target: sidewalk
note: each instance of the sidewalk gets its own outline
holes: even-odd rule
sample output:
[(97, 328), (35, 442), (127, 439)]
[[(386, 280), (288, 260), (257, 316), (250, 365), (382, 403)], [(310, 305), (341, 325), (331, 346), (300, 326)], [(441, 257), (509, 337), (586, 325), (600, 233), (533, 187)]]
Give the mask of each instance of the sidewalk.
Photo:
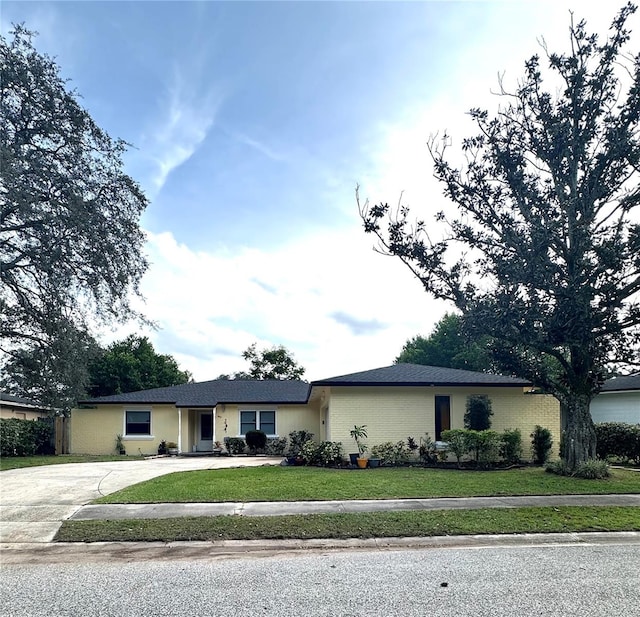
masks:
[(102, 504), (82, 506), (71, 516), (69, 520), (143, 519), (230, 515), (253, 516), (271, 516), (320, 513), (324, 514), (411, 510), (475, 509), (484, 508), (511, 508), (535, 506), (633, 506), (640, 507), (640, 494), (616, 494), (612, 495), (573, 495), (497, 497), (368, 500), (321, 501), (280, 502), (182, 503), (140, 504)]

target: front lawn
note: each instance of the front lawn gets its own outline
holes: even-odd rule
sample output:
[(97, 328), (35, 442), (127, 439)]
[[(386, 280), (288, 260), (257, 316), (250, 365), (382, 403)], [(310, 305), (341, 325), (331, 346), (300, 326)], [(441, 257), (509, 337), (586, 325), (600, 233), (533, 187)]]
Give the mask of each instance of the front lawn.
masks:
[(36, 466), (49, 465), (72, 463), (95, 462), (104, 462), (134, 460), (143, 460), (143, 457), (137, 456), (109, 455), (42, 455), (38, 456), (10, 457), (0, 457), (0, 471), (5, 470)]
[(534, 467), (501, 471), (467, 471), (417, 468), (386, 468), (362, 470), (341, 470), (310, 467), (264, 467), (179, 472), (162, 476), (127, 488), (99, 499), (95, 503), (225, 502), (378, 499), (482, 496), (640, 493), (640, 472), (613, 469), (611, 478), (606, 480), (583, 480), (546, 473), (543, 469)]
[(283, 539), (402, 537), (512, 533), (534, 533), (612, 531), (640, 531), (640, 513), (637, 507), (573, 507), (530, 507), (524, 508), (436, 511), (412, 511), (345, 514), (323, 514), (259, 517), (239, 516), (193, 517), (166, 519), (96, 521), (65, 521), (55, 537), (60, 542), (145, 541), (193, 541)]

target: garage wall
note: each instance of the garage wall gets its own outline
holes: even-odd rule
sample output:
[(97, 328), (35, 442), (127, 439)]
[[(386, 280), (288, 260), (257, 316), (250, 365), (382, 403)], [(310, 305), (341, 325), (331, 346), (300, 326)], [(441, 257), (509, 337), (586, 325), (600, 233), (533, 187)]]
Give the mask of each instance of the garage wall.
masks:
[(427, 432), (433, 439), (435, 435), (435, 396), (450, 396), (451, 408), (451, 428), (463, 428), (467, 397), (473, 394), (485, 394), (491, 398), (493, 412), (491, 428), (499, 432), (508, 429), (521, 429), (525, 459), (530, 457), (530, 435), (536, 424), (546, 427), (552, 432), (555, 452), (557, 456), (560, 434), (560, 417), (558, 401), (549, 395), (528, 394), (521, 388), (453, 388), (419, 387), (341, 387), (331, 386), (330, 391), (329, 416), (329, 439), (342, 442), (346, 452), (355, 452), (355, 443), (348, 433), (356, 425), (367, 425), (368, 438), (366, 442), (369, 447), (387, 441), (406, 440), (409, 435), (417, 440)]

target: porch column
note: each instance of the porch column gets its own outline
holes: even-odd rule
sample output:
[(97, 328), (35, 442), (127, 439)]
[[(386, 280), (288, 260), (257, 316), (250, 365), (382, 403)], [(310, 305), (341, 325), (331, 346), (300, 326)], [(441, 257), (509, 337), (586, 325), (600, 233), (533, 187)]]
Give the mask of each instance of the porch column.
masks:
[(216, 438), (216, 422), (217, 408), (214, 406), (212, 410), (213, 421), (212, 436), (212, 450), (215, 446)]
[(182, 453), (182, 412), (181, 408), (178, 408), (178, 434), (177, 441), (178, 449), (178, 453)]

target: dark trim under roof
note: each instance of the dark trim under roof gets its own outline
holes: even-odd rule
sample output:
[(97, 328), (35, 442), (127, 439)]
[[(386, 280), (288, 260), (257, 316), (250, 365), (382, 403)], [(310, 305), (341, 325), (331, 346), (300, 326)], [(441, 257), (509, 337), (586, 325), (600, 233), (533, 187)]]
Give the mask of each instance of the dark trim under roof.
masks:
[(620, 376), (607, 380), (603, 385), (601, 389), (602, 392), (631, 391), (637, 390), (640, 391), (640, 373), (626, 376)]
[(530, 381), (513, 377), (456, 369), (404, 363), (375, 369), (339, 376), (312, 382), (312, 386), (446, 386), (523, 387), (532, 385)]
[(214, 380), (198, 383), (192, 383), (88, 399), (79, 402), (80, 405), (111, 404), (171, 404), (181, 408), (210, 408), (220, 404), (305, 404), (308, 400), (311, 388), (310, 384), (304, 381), (292, 380)]

